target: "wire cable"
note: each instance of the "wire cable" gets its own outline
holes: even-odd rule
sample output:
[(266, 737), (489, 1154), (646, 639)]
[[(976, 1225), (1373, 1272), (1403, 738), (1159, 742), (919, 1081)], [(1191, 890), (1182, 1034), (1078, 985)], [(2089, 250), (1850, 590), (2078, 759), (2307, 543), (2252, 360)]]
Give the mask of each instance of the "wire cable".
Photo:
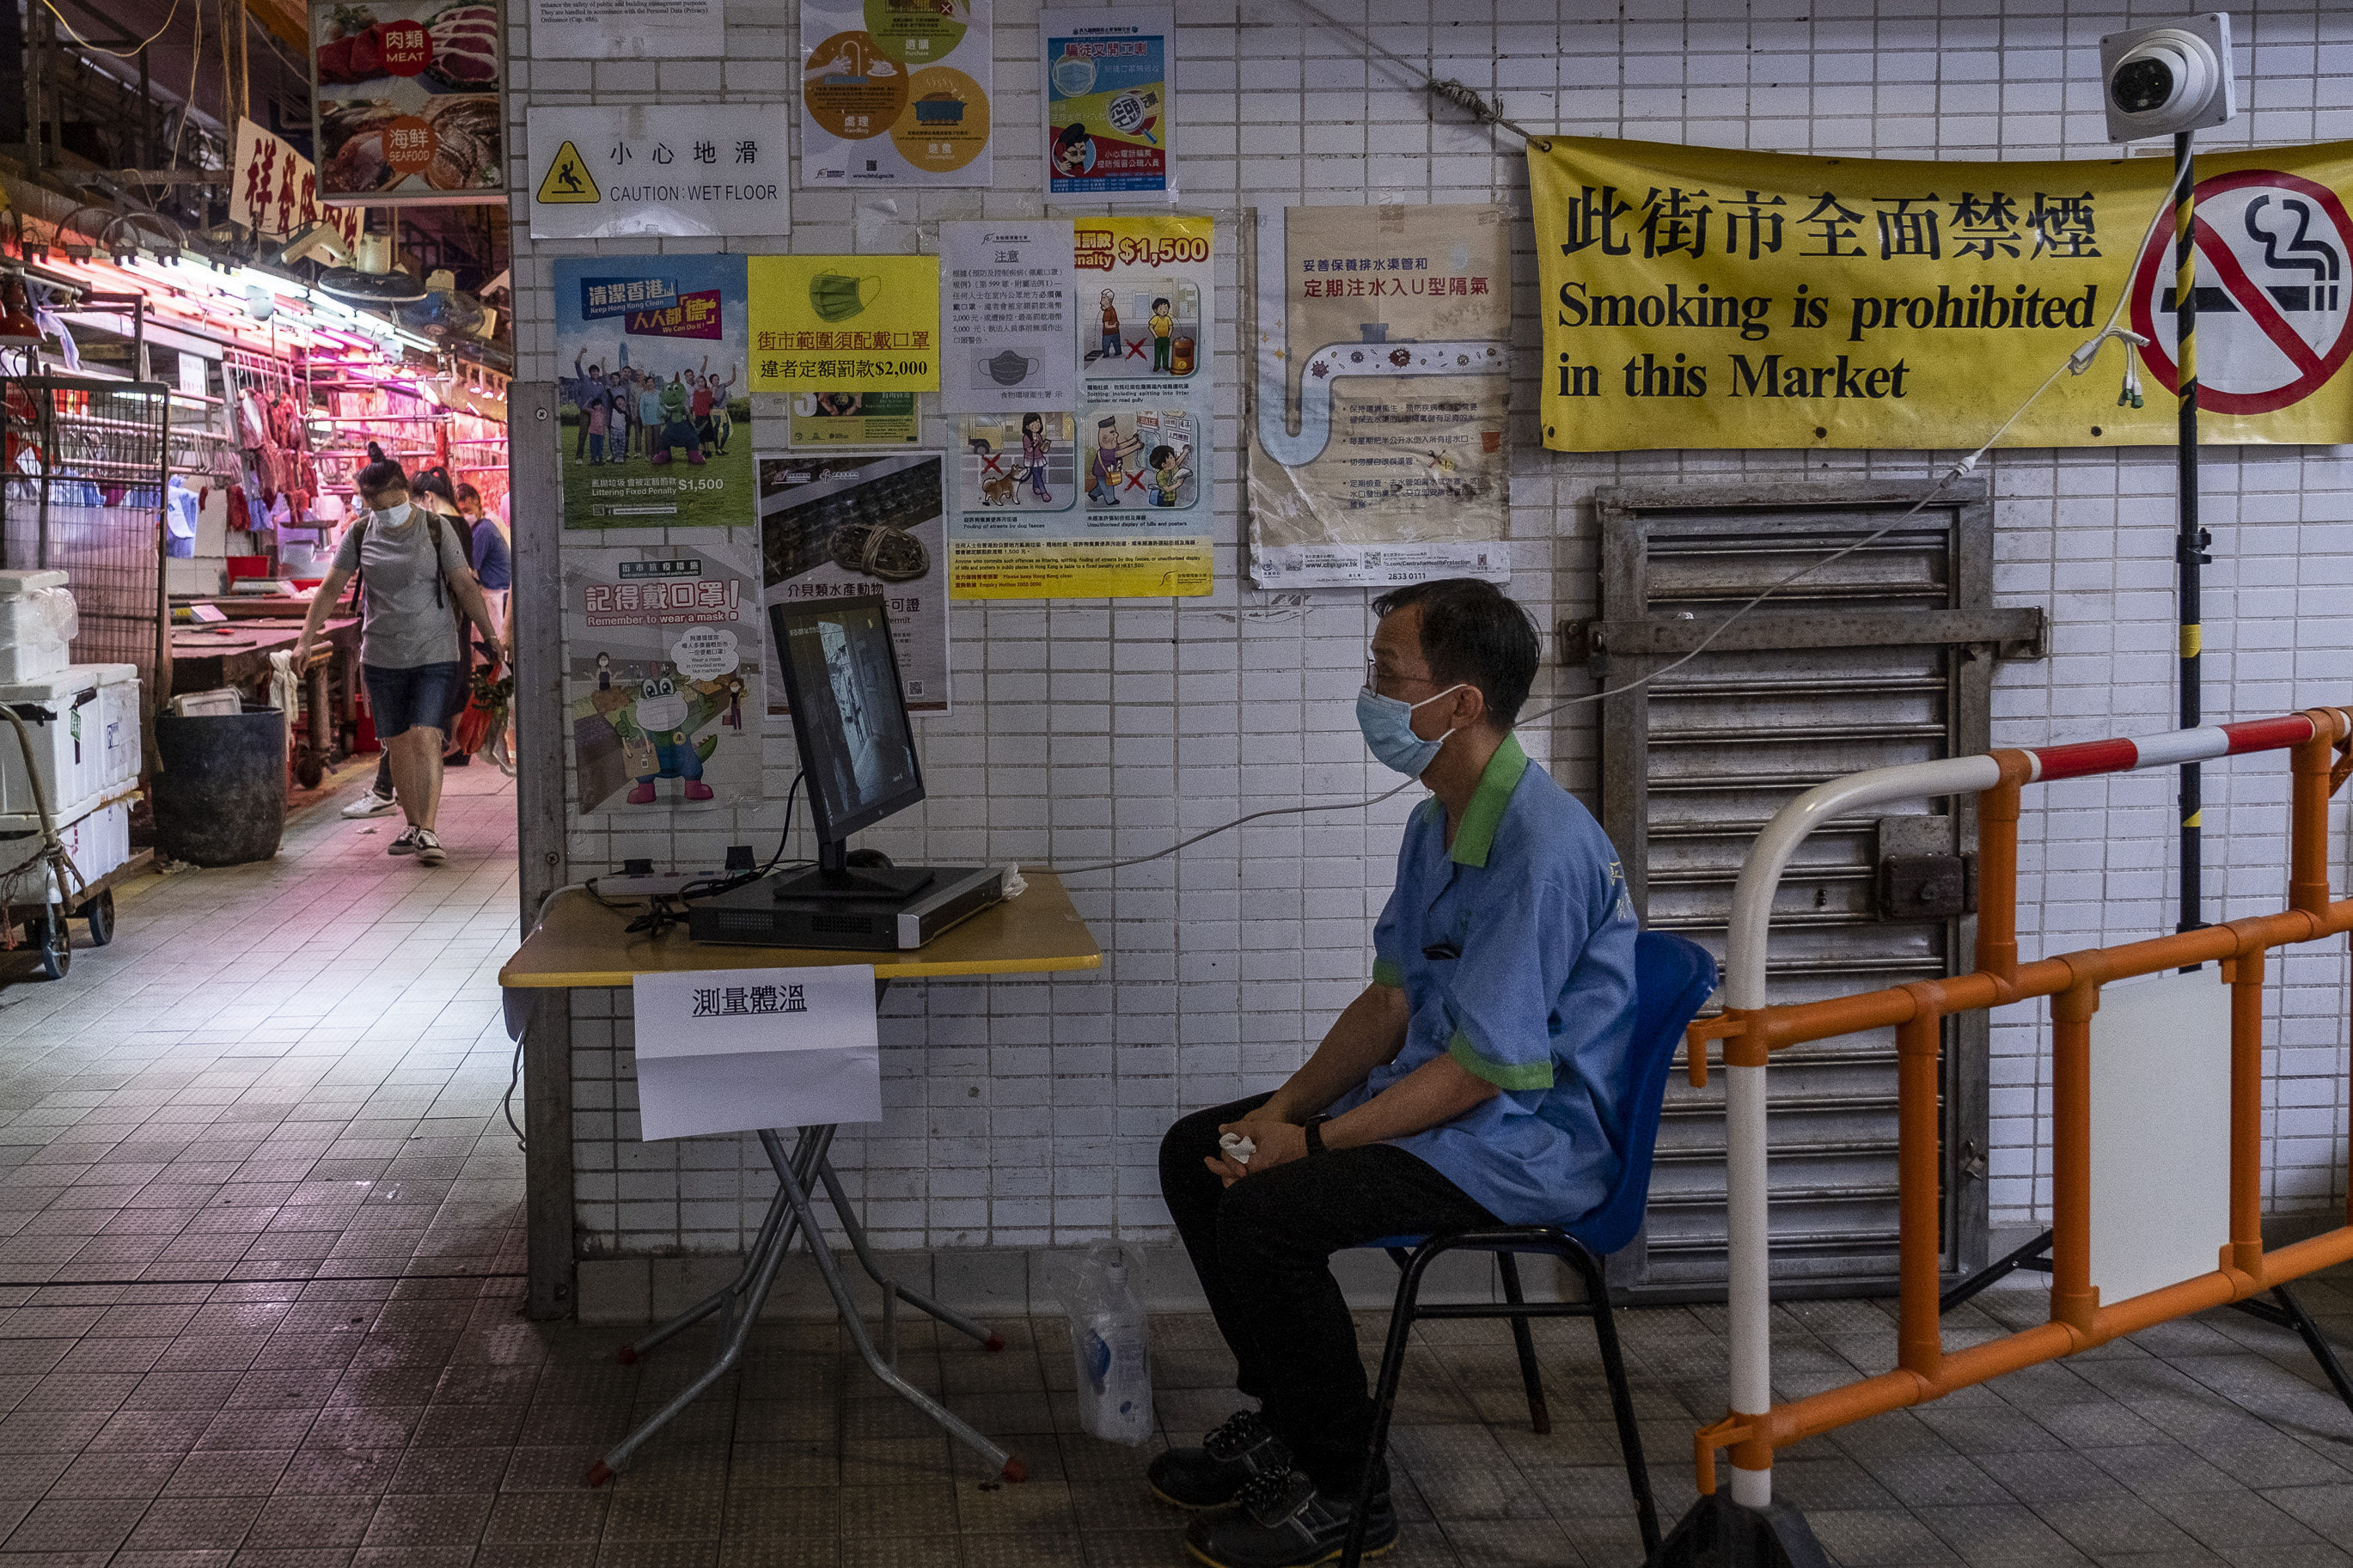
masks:
[[(1562, 700), (1514, 721), (1524, 726), (1577, 706), (1596, 702), (1641, 688), (1696, 659), (1737, 622), (1784, 590), (1898, 530), (1941, 495), (1955, 480), (1972, 473), (1982, 458), (2063, 374), (2084, 374), (2110, 337), (2127, 341), (2126, 353), (2142, 340), (2116, 327), (2130, 300), (2129, 270), (2126, 285), (2103, 330), (2061, 363), (1974, 451), (1942, 473), (1905, 512), (1889, 523), (1834, 552), (1806, 563), (1770, 584), (1715, 624), (1696, 646), (1672, 661), (1623, 684)], [(1367, 808), (1389, 800), (1420, 781), (1412, 778), (1395, 788), (1364, 799), (1274, 808), (1255, 812), (1197, 834), (1151, 854), (1068, 868), (1040, 864), (1033, 868), (1068, 875), (1122, 868), (1160, 859), (1248, 823), (1273, 816)], [(2160, 206), (2128, 259), (2135, 267), (2158, 225), (2172, 211), (2172, 185), (2168, 180)], [(1289, 2), (1322, 16), (1306, 0)]]
[(169, 29), (175, 18), (180, 0), (173, 0), (173, 5), (164, 22), (154, 33), (141, 40), (130, 51), (120, 51), (101, 47), (82, 37), (67, 19), (51, 0), (42, 0), (43, 5), (75, 43), (96, 53), (121, 59), (135, 59), (140, 53)]
[(1480, 123), (1501, 125), (1543, 151), (1550, 151), (1552, 143), (1546, 135), (1533, 132), (1504, 114), (1500, 96), (1486, 95), (1455, 79), (1439, 79), (1432, 70), (1391, 51), (1363, 33), (1334, 17), (1308, 0), (1287, 0), (1296, 9), (1310, 14), (1329, 29), (1349, 38), (1367, 52), (1420, 79), (1420, 84), (1429, 93), (1462, 110)]

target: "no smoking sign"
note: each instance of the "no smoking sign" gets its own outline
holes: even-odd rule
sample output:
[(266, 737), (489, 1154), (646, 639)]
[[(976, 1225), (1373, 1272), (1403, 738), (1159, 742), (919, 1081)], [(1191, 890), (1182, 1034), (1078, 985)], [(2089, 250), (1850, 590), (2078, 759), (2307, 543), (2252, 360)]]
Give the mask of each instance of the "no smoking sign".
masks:
[[(2200, 407), (2226, 415), (2257, 415), (2293, 406), (2321, 388), (2353, 353), (2353, 279), (2346, 276), (2353, 250), (2353, 223), (2335, 192), (2306, 179), (2276, 171), (2247, 170), (2200, 181), (2194, 216), (2197, 254), (2195, 341)], [(2154, 379), (2176, 391), (2179, 315), (2175, 300), (2174, 228), (2168, 216), (2152, 236), (2137, 264), (2132, 285), (2133, 328), (2151, 342), (2139, 351)]]

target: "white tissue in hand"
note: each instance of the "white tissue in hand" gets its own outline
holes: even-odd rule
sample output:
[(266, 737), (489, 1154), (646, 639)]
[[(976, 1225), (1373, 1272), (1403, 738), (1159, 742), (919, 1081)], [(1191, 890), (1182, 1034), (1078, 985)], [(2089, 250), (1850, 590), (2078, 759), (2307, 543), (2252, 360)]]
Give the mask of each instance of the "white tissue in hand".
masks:
[(1253, 1141), (1244, 1135), (1229, 1132), (1221, 1135), (1219, 1142), (1221, 1152), (1237, 1163), (1246, 1165), (1256, 1152)]

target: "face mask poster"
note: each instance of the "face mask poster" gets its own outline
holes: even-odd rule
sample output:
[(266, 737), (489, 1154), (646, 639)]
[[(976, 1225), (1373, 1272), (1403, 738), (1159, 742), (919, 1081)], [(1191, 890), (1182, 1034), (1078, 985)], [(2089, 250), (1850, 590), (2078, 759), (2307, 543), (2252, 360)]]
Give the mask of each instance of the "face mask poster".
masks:
[[(1995, 436), (2010, 447), (2168, 446), (2177, 440), (2179, 322), (2168, 163), (2158, 159), (1967, 163), (1798, 157), (1572, 138), (1529, 149), (1545, 340), (1539, 421), (1547, 447), (1597, 452), (1672, 447), (1973, 448)], [(2353, 143), (2201, 155), (2197, 162), (2195, 349), (2201, 441), (2336, 444), (2353, 440), (2353, 389), (2338, 373), (2353, 348), (2353, 226), (2343, 197), (2353, 185)], [(2052, 372), (2110, 328), (2143, 340), (2104, 342), (2084, 374), (2063, 374), (2003, 428)]]
[(1260, 209), (1254, 238), (1255, 375), (1249, 461), (1251, 578), (1263, 588), (1384, 587), (1451, 575), (1506, 582), (1511, 265), (1510, 209), (1500, 205)]
[(560, 420), (556, 427), (565, 528), (752, 527), (755, 518), (747, 368), (749, 331), (744, 257), (726, 255), (564, 258), (554, 264)]
[(730, 546), (568, 548), (564, 553), (565, 691), (578, 773), (581, 812), (622, 817), (718, 809), (760, 799), (762, 782), (760, 706), (764, 700), (759, 566)]
[[(1028, 224), (1042, 258), (1053, 238), (1067, 237), (1069, 256), (1024, 268), (1029, 289), (1075, 295), (1075, 332), (1065, 323), (1051, 340), (1008, 332), (995, 342), (962, 345), (994, 378), (1006, 355), (1018, 355), (1023, 365), (997, 398), (976, 395), (958, 417), (949, 579), (955, 598), (1195, 596), (1210, 593), (1213, 575), (1213, 393), (1207, 346), (1212, 340), (1215, 224), (1207, 216), (1081, 218), (1060, 237), (1048, 225)], [(952, 306), (969, 291), (990, 297), (973, 315), (952, 308), (951, 321), (1052, 313), (995, 299), (985, 268), (951, 279)], [(1039, 407), (1027, 395), (1033, 381), (1073, 388), (1060, 405)]]

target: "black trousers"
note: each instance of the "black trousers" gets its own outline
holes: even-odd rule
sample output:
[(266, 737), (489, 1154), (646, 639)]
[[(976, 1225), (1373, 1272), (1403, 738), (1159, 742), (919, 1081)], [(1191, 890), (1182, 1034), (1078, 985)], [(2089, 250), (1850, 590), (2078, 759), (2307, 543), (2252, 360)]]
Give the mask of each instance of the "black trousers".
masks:
[(1226, 1186), (1202, 1163), (1219, 1151), (1219, 1125), (1237, 1120), (1271, 1097), (1261, 1095), (1184, 1117), (1164, 1137), (1159, 1156), (1163, 1194), (1220, 1329), (1239, 1364), (1239, 1389), (1261, 1401), (1262, 1419), (1291, 1446), (1299, 1464), (1324, 1491), (1354, 1495), (1375, 1413), (1352, 1317), (1328, 1264), (1332, 1253), (1388, 1237), (1493, 1226), (1496, 1218), (1425, 1161), (1390, 1144), (1375, 1144), (1308, 1156)]

